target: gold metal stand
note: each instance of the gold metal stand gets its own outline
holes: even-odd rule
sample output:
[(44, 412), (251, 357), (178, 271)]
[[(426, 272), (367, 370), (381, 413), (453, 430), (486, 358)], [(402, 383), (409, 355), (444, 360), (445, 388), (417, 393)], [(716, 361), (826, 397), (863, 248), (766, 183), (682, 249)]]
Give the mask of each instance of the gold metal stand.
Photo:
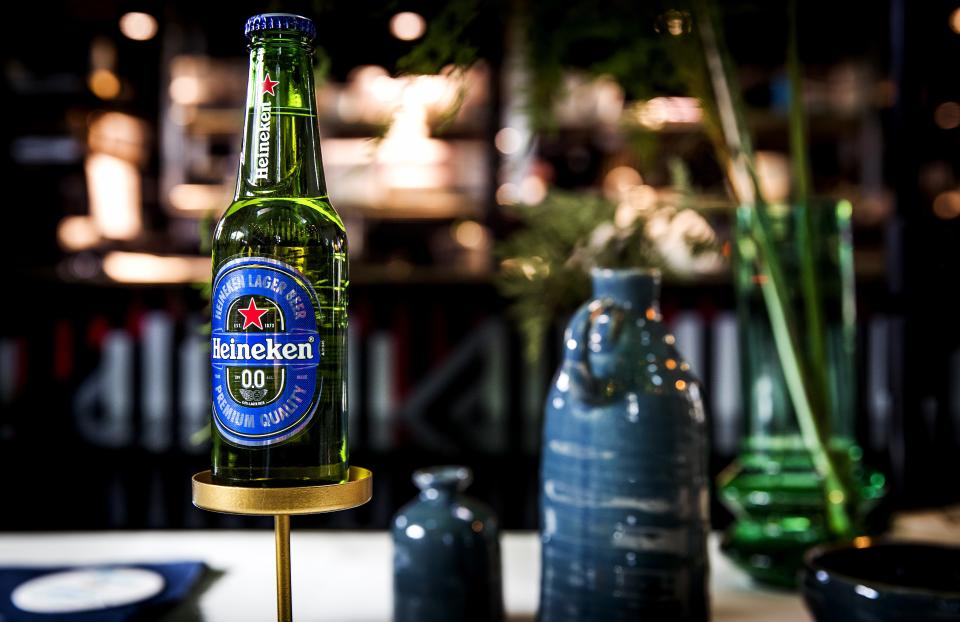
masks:
[(372, 472), (360, 467), (350, 467), (348, 481), (339, 484), (274, 488), (258, 488), (214, 484), (210, 470), (195, 474), (192, 481), (192, 496), (194, 505), (204, 510), (241, 515), (274, 516), (275, 532), (277, 590), (277, 617), (279, 622), (292, 622), (292, 601), (290, 549), (290, 515), (333, 512), (357, 507), (369, 501), (372, 496)]

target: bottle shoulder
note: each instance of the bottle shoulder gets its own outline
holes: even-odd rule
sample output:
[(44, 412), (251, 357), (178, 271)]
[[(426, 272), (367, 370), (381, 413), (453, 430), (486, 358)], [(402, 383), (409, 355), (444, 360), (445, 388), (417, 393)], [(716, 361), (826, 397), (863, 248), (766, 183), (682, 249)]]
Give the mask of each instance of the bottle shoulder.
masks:
[(495, 514), (487, 505), (471, 497), (458, 494), (451, 498), (428, 500), (418, 497), (404, 505), (395, 515), (392, 521), (392, 527), (395, 537), (403, 537), (408, 526), (417, 524), (428, 526), (428, 532), (438, 536), (447, 533), (459, 533), (469, 538), (477, 536), (476, 529), (481, 526), (486, 533), (496, 533), (498, 529), (498, 522)]
[(346, 233), (343, 221), (326, 197), (264, 197), (237, 199), (229, 206), (215, 227), (213, 238), (214, 245), (225, 242), (254, 244), (268, 240), (275, 243), (282, 241), (311, 245), (319, 241), (333, 242), (346, 245)]
[(265, 219), (298, 217), (307, 222), (327, 222), (343, 230), (344, 226), (340, 216), (327, 197), (255, 197), (235, 199), (228, 207), (220, 219), (220, 223), (237, 220), (239, 215), (246, 219)]

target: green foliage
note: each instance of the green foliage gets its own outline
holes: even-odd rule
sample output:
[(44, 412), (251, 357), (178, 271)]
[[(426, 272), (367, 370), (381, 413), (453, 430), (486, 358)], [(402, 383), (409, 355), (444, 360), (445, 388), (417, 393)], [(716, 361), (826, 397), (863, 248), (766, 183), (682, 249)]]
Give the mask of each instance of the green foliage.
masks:
[(565, 3), (561, 11), (554, 3), (532, 1), (525, 4), (517, 17), (524, 26), (531, 79), (529, 98), (531, 116), (538, 128), (553, 128), (552, 105), (563, 93), (563, 76), (571, 70), (579, 70), (594, 76), (611, 76), (623, 87), (629, 99), (644, 99), (660, 94), (684, 94), (686, 90), (672, 57), (673, 35), (657, 30), (663, 19), (663, 11), (657, 4), (622, 0), (602, 0), (595, 2)]
[(719, 258), (716, 238), (709, 224), (690, 208), (689, 174), (681, 161), (670, 162), (675, 187), (667, 200), (647, 196), (639, 201), (626, 196), (618, 205), (594, 193), (553, 190), (540, 205), (515, 206), (510, 211), (523, 227), (495, 248), (501, 267), (496, 282), (502, 294), (513, 301), (511, 309), (525, 338), (528, 359), (536, 360), (549, 330), (557, 318), (568, 314), (590, 296), (590, 271), (594, 268), (654, 268), (668, 274), (678, 275), (677, 254), (686, 262), (708, 252)]
[(480, 0), (449, 0), (431, 21), (424, 37), (408, 54), (398, 60), (397, 67), (401, 72), (410, 73), (433, 74), (440, 73), (445, 66), (450, 65), (463, 69), (470, 67), (478, 60), (479, 43), (471, 40), (472, 26), (480, 14), (481, 4)]
[[(562, 3), (528, 1), (511, 3), (477, 0), (450, 0), (431, 21), (425, 35), (396, 65), (401, 72), (437, 74), (450, 65), (462, 71), (475, 64), (491, 35), (490, 27), (500, 22), (481, 23), (481, 16), (496, 12), (522, 34), (529, 74), (527, 98), (529, 115), (538, 129), (554, 128), (553, 105), (563, 94), (563, 77), (572, 69), (595, 77), (609, 76), (622, 86), (630, 99), (643, 99), (662, 94), (685, 94), (689, 91), (682, 67), (677, 62), (677, 40), (690, 40), (688, 12), (665, 10), (659, 5), (628, 0), (603, 0), (596, 2)], [(668, 33), (665, 20), (673, 15), (680, 16), (684, 22), (680, 36)], [(652, 138), (644, 141), (644, 148), (649, 149)]]
[(326, 82), (330, 72), (332, 61), (330, 56), (323, 47), (317, 46), (314, 51), (314, 74), (315, 86), (318, 88), (323, 86)]
[(568, 261), (577, 246), (590, 235), (599, 222), (612, 220), (616, 206), (601, 197), (589, 194), (554, 191), (538, 206), (518, 206), (511, 211), (525, 226), (510, 238), (498, 245), (497, 254), (503, 268), (497, 278), (497, 285), (503, 295), (513, 300), (511, 310), (519, 323), (526, 342), (526, 353), (531, 360), (535, 360), (558, 310), (569, 310), (587, 298), (590, 288), (588, 275), (578, 266), (571, 266)]

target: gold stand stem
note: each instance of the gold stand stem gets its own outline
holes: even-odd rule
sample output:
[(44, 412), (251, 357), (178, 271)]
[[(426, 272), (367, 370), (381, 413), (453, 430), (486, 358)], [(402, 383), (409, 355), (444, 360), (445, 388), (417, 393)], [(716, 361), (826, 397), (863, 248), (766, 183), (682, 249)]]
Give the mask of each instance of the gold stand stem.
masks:
[(355, 508), (367, 502), (372, 498), (372, 472), (361, 467), (351, 466), (348, 481), (334, 484), (285, 487), (233, 486), (214, 482), (212, 472), (208, 470), (194, 475), (192, 479), (192, 494), (194, 506), (202, 509), (232, 514), (262, 516), (273, 516), (275, 520), (276, 573), (277, 577), (277, 618), (279, 622), (292, 622), (292, 597), (290, 547), (290, 515), (332, 512)]
[(275, 515), (275, 537), (276, 559), (277, 593), (277, 616), (278, 622), (292, 622), (291, 564), (290, 557), (290, 515)]

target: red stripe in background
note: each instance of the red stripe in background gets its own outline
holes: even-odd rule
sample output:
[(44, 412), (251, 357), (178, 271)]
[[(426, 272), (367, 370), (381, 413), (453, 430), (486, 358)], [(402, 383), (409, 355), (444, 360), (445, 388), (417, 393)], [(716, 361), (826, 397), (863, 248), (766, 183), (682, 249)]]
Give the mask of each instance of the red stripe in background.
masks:
[(110, 325), (107, 319), (101, 315), (97, 315), (92, 318), (87, 325), (86, 336), (87, 346), (91, 349), (98, 351), (101, 349), (103, 340), (110, 329)]
[(53, 334), (53, 376), (55, 380), (62, 381), (69, 380), (73, 373), (75, 360), (74, 341), (74, 332), (73, 327), (69, 320), (62, 319), (55, 322)]
[(142, 304), (137, 299), (129, 306), (126, 317), (125, 326), (127, 331), (135, 340), (139, 340), (142, 332), (142, 323), (146, 312)]

